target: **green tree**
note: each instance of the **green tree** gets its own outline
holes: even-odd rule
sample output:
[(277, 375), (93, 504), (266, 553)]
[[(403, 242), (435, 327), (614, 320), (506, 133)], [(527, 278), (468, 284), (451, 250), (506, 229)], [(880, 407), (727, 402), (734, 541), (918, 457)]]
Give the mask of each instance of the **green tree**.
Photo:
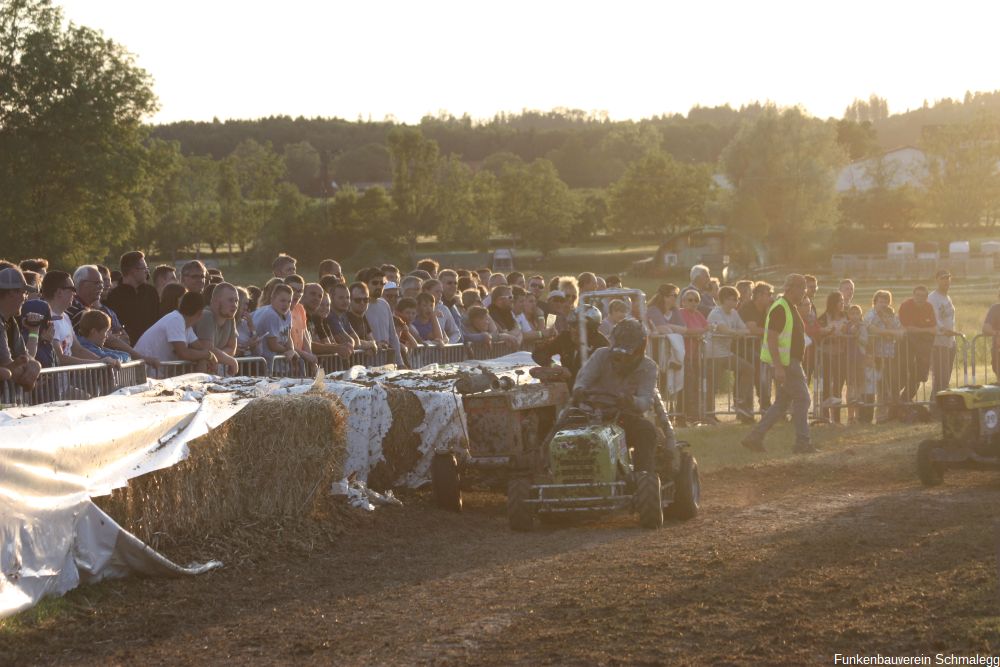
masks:
[(665, 153), (653, 152), (631, 164), (624, 175), (612, 188), (610, 200), (610, 228), (625, 239), (640, 236), (660, 236), (667, 232), (704, 223), (706, 206), (712, 194), (711, 174), (705, 167), (678, 163)]
[(861, 190), (855, 189), (842, 195), (840, 206), (842, 215), (841, 222), (844, 227), (852, 227), (861, 231), (877, 230), (900, 231), (911, 229), (916, 220), (918, 208), (917, 196), (913, 189), (904, 183), (899, 185), (898, 170), (895, 166), (880, 156), (871, 160), (864, 170), (869, 186)]
[(1000, 158), (1000, 122), (995, 114), (981, 113), (970, 123), (942, 126), (925, 133), (924, 145), (927, 155), (927, 168), (925, 207), (929, 219), (942, 226), (962, 228), (981, 224), (984, 220), (991, 224), (995, 221), (1000, 207), (1000, 174), (996, 168)]
[(251, 138), (239, 143), (231, 154), (243, 197), (247, 200), (272, 200), (276, 195), (276, 186), (285, 177), (286, 171), (284, 160), (274, 152), (270, 143), (261, 144)]
[(528, 165), (509, 163), (504, 167), (499, 180), (498, 224), (502, 230), (519, 238), (526, 246), (539, 250), (544, 258), (551, 254), (567, 237), (575, 216), (575, 202), (567, 185), (561, 180), (555, 167), (549, 160), (538, 158)]
[(722, 168), (735, 190), (733, 194), (732, 224), (752, 234), (773, 249), (780, 262), (804, 256), (810, 242), (820, 247), (825, 241), (823, 232), (831, 233), (838, 218), (838, 202), (835, 185), (839, 169), (846, 160), (832, 127), (793, 108), (781, 111), (770, 105), (753, 120), (743, 125), (722, 154)]
[(438, 172), (440, 159), (437, 143), (424, 137), (418, 129), (398, 127), (389, 132), (388, 141), (393, 174), (391, 195), (395, 209), (394, 216), (397, 230), (406, 241), (411, 254), (415, 254), (418, 236), (435, 233), (433, 212), (438, 192)]
[(68, 266), (105, 257), (133, 235), (135, 228), (135, 194), (142, 186), (144, 154), (142, 119), (157, 109), (149, 75), (135, 65), (132, 55), (97, 31), (72, 24), (64, 25), (62, 12), (48, 0), (8, 0), (0, 4), (0, 220), (0, 245), (9, 256), (46, 256), (57, 265)]
[(319, 152), (308, 141), (293, 143), (285, 145), (283, 158), (288, 180), (297, 186), (302, 194), (315, 194), (318, 190), (318, 180), (321, 169), (321, 160)]
[(241, 194), (239, 181), (233, 158), (229, 157), (219, 161), (219, 173), (217, 195), (220, 212), (219, 224), (222, 237), (228, 247), (231, 259), (234, 244), (244, 244), (254, 237), (256, 230), (247, 229), (247, 217), (246, 208)]

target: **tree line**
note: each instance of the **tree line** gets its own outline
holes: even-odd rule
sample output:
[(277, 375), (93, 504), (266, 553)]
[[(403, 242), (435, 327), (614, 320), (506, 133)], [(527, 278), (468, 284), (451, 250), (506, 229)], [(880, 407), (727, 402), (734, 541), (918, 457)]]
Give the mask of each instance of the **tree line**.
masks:
[[(454, 246), (483, 249), (499, 234), (549, 254), (563, 244), (605, 234), (619, 240), (654, 239), (695, 224), (727, 224), (761, 238), (779, 259), (825, 258), (832, 249), (868, 248), (877, 234), (897, 234), (925, 221), (954, 229), (995, 222), (1000, 197), (999, 93), (971, 94), (894, 116), (878, 96), (852, 102), (841, 119), (817, 119), (797, 108), (781, 109), (769, 104), (692, 108), (688, 114), (615, 122), (605, 116), (564, 109), (502, 114), (483, 122), (446, 115), (424, 118), (419, 124), (278, 117), (249, 121), (184, 122), (150, 127), (143, 121), (158, 108), (150, 78), (124, 49), (90, 28), (65, 24), (51, 0), (0, 1), (0, 221), (0, 253), (16, 257), (41, 254), (66, 265), (110, 257), (135, 246), (169, 257), (189, 253), (194, 246), (266, 257), (281, 249), (308, 259), (328, 255), (377, 259), (412, 253), (419, 239), (431, 236)], [(880, 158), (887, 139), (922, 146), (930, 160), (920, 188), (899, 187), (889, 164)], [(835, 185), (839, 170), (851, 160), (867, 159), (872, 188), (838, 195)]]

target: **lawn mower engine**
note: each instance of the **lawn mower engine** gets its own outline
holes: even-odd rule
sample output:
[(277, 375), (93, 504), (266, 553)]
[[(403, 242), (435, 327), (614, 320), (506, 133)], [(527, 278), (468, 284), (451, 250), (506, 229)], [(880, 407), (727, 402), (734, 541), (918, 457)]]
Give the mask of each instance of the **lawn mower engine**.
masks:
[(1000, 470), (1000, 385), (975, 385), (956, 389), (939, 392), (935, 398), (941, 415), (942, 429), (942, 439), (922, 441), (918, 447), (917, 466), (920, 479), (927, 486), (941, 484), (945, 469), (958, 468), (985, 470)]

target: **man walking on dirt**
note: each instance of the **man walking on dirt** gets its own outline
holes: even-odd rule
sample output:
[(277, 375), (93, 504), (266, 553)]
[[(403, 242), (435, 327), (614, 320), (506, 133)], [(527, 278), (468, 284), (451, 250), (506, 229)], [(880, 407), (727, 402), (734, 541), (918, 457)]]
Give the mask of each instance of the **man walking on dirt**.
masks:
[(802, 274), (790, 274), (785, 281), (783, 293), (769, 308), (765, 324), (766, 337), (761, 352), (761, 361), (773, 367), (773, 375), (777, 390), (777, 398), (751, 432), (740, 443), (752, 451), (765, 452), (763, 441), (766, 434), (775, 423), (782, 419), (791, 407), (792, 419), (796, 434), (796, 442), (793, 451), (797, 453), (809, 453), (817, 451), (810, 441), (808, 418), (810, 396), (802, 364), (805, 348), (804, 325), (797, 308), (805, 296), (806, 282)]

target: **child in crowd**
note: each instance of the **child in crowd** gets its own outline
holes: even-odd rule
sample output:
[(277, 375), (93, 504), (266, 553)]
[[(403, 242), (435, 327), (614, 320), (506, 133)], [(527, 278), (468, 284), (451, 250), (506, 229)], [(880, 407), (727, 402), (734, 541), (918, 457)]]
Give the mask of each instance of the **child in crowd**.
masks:
[(491, 323), (487, 309), (482, 306), (477, 305), (469, 308), (466, 316), (467, 324), (465, 334), (466, 341), (475, 342), (491, 342), (493, 337), (490, 332), (491, 328)]
[(866, 370), (869, 364), (867, 353), (867, 328), (862, 320), (863, 316), (862, 308), (856, 304), (852, 304), (847, 311), (847, 321), (843, 329), (843, 335), (849, 337), (846, 348), (848, 424), (858, 424), (859, 410), (867, 393), (866, 388)]
[(419, 347), (420, 343), (418, 339), (419, 335), (411, 325), (417, 315), (417, 303), (415, 299), (408, 297), (401, 297), (397, 302), (394, 321), (401, 344), (409, 351)]
[(598, 329), (600, 333), (609, 338), (616, 324), (625, 319), (629, 314), (630, 309), (629, 304), (620, 299), (613, 299), (608, 306), (608, 317), (602, 321)]
[(430, 292), (422, 292), (416, 296), (416, 305), (417, 309), (416, 316), (410, 324), (418, 334), (420, 342), (425, 344), (444, 345), (445, 341), (436, 312), (436, 303), (435, 298)]
[(110, 317), (101, 310), (88, 310), (82, 314), (78, 326), (79, 333), (78, 340), (83, 347), (103, 360), (108, 358), (116, 361), (115, 365), (119, 366), (123, 362), (131, 361), (131, 357), (127, 352), (104, 348), (112, 323)]

